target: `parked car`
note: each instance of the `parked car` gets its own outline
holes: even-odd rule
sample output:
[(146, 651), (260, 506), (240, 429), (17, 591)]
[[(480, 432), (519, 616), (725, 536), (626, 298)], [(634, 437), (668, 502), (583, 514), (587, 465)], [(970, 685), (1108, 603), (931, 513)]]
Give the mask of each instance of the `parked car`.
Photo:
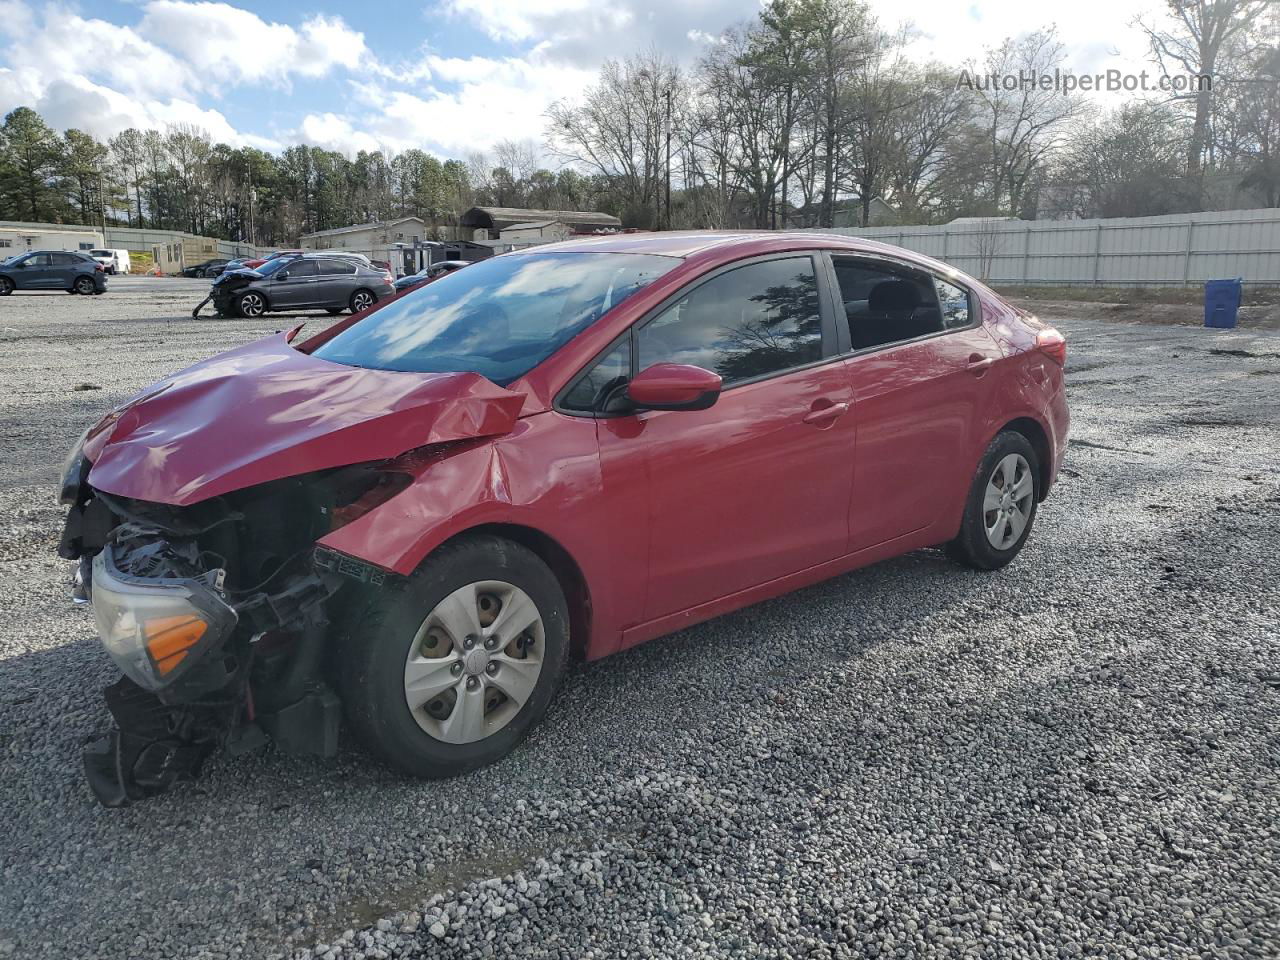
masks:
[(392, 295), (395, 291), (382, 273), (355, 259), (338, 256), (307, 255), (277, 257), (254, 269), (226, 270), (213, 281), (212, 296), (215, 309), (221, 315), (259, 316), (268, 311), (325, 309), (334, 315), (348, 309), (355, 314), (374, 305), (378, 300)]
[(198, 278), (212, 278), (218, 276), (232, 261), (225, 258), (214, 258), (184, 269), (181, 274), (185, 277)]
[(100, 294), (105, 292), (107, 283), (105, 267), (86, 253), (67, 251), (32, 251), (11, 257), (0, 263), (0, 296), (7, 296), (15, 290), (61, 290), (83, 294)]
[(370, 259), (370, 265), (383, 272), (388, 282), (394, 283), (396, 279), (394, 271), (390, 262), (382, 260), (374, 260)]
[(91, 428), (64, 468), (61, 499), (70, 509), (59, 553), (78, 562), (104, 644), (125, 675), (106, 695), (119, 730), (88, 747), (85, 767), (99, 800), (114, 806), (163, 789), (176, 775), (193, 772), (215, 742), (252, 743), (265, 730), (286, 750), (333, 755), (341, 716), (361, 741), (396, 768), (424, 778), (458, 774), (503, 757), (546, 712), (572, 649), (589, 660), (870, 563), (935, 545), (966, 566), (992, 571), (1017, 558), (1063, 461), (1068, 431), (1062, 335), (942, 262), (875, 243), (835, 235), (666, 233), (609, 236), (548, 245), (479, 262), (299, 342), (294, 329), (222, 354), (150, 386)]
[(450, 260), (448, 261), (441, 261), (431, 264), (414, 274), (404, 276), (394, 281), (395, 292), (403, 292), (415, 288), (468, 265), (473, 261)]
[(242, 266), (251, 269), (255, 269), (268, 262), (283, 257), (290, 257), (300, 255), (305, 252), (298, 249), (292, 250), (280, 250), (274, 251), (265, 257), (255, 257), (243, 258), (240, 262)]
[(95, 261), (101, 264), (109, 275), (120, 273), (126, 274), (130, 272), (131, 266), (129, 251), (124, 249), (92, 249), (87, 252)]

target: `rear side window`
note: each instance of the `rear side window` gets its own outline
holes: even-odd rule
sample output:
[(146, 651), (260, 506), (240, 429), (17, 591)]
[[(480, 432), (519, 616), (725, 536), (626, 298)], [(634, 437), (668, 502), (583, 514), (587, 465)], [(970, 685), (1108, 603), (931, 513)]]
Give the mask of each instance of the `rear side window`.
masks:
[(756, 378), (820, 360), (823, 356), (821, 315), (814, 264), (809, 255), (750, 264), (725, 272), (701, 284), (638, 331), (638, 369), (662, 362), (690, 364), (720, 373), (726, 384)]
[(851, 343), (854, 349), (864, 349), (883, 346), (941, 332), (944, 328), (938, 295), (931, 277), (907, 267), (835, 256), (832, 260), (849, 329)]
[(56, 253), (51, 255), (52, 264), (56, 266), (66, 266), (82, 264), (86, 261), (81, 257), (77, 255), (66, 253)]
[(940, 306), (944, 328), (950, 330), (966, 328), (971, 324), (970, 304), (968, 294), (960, 288), (939, 278), (935, 278), (934, 283)]
[(320, 273), (323, 275), (353, 275), (356, 271), (356, 267), (354, 263), (348, 261), (334, 260), (322, 260), (320, 263)]

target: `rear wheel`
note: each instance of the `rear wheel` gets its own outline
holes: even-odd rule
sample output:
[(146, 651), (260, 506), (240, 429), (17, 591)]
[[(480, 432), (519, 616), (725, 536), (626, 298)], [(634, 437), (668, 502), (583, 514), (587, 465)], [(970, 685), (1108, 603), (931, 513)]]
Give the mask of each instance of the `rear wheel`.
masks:
[(266, 311), (266, 302), (262, 294), (253, 291), (249, 291), (240, 295), (236, 302), (238, 311), (242, 317), (255, 318), (260, 316)]
[(544, 714), (564, 672), (569, 646), (566, 602), (554, 574), (535, 554), (520, 545), (493, 536), (466, 537), (439, 550), (397, 591), (378, 591), (363, 612), (352, 618), (343, 641), (341, 686), (347, 719), (362, 742), (394, 767), (414, 776), (436, 778), (459, 774), (496, 761), (515, 747)]
[(376, 302), (376, 296), (369, 290), (362, 289), (354, 292), (351, 297), (349, 305), (351, 313), (357, 313), (369, 308)]
[(74, 281), (72, 289), (77, 293), (83, 295), (92, 295), (95, 291), (95, 284), (92, 278), (85, 276), (80, 276)]
[(1017, 556), (1031, 533), (1039, 498), (1039, 465), (1034, 449), (1025, 436), (1012, 430), (999, 433), (989, 446), (975, 474), (966, 504), (959, 535), (946, 546), (947, 553), (955, 560), (978, 569), (993, 570), (1005, 566)]

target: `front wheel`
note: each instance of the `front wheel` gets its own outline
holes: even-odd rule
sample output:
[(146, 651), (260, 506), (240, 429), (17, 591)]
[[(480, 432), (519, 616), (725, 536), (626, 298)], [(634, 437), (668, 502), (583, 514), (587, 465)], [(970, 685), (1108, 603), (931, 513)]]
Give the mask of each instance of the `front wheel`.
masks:
[(352, 294), (349, 305), (352, 314), (358, 313), (371, 307), (376, 301), (375, 295), (370, 290), (357, 290)]
[(434, 778), (457, 775), (498, 760), (514, 748), (546, 711), (565, 669), (569, 647), (567, 605), (557, 579), (537, 555), (518, 544), (492, 536), (465, 537), (438, 550), (399, 589), (377, 591), (349, 623), (342, 641), (340, 687), (348, 720), (361, 741), (391, 765), (412, 776)]
[(6, 277), (0, 277), (0, 296), (7, 296), (11, 294), (15, 288), (13, 281)]
[(256, 292), (250, 291), (241, 295), (237, 301), (237, 309), (240, 315), (247, 318), (255, 318), (260, 316), (266, 311), (266, 302), (264, 297)]
[(77, 293), (83, 295), (92, 295), (95, 291), (95, 284), (92, 278), (85, 276), (80, 276), (74, 281), (73, 290)]
[(1021, 433), (1006, 431), (997, 435), (986, 451), (972, 481), (959, 534), (945, 549), (953, 560), (978, 569), (993, 570), (1005, 566), (1017, 556), (1031, 533), (1036, 513), (1040, 489), (1038, 458), (1030, 442)]

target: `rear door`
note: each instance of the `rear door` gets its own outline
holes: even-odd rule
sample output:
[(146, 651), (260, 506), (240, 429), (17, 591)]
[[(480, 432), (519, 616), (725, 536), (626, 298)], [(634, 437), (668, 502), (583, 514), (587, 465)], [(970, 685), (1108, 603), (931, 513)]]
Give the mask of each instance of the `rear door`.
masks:
[(619, 523), (640, 524), (647, 533), (647, 592), (642, 619), (662, 618), (839, 557), (848, 545), (847, 508), (853, 473), (854, 427), (849, 380), (837, 352), (834, 318), (820, 287), (821, 260), (808, 254), (791, 254), (734, 265), (698, 282), (643, 322), (572, 385), (561, 406), (590, 410), (626, 377), (659, 362), (690, 363), (722, 375), (725, 387), (715, 406), (701, 411), (651, 411), (601, 418), (598, 429), (605, 491), (620, 504)]
[(54, 288), (71, 288), (76, 278), (82, 274), (95, 272), (96, 261), (88, 262), (79, 255), (68, 253), (53, 253), (49, 255), (51, 260), (50, 279), (50, 286)]
[(335, 258), (319, 260), (321, 278), (317, 286), (317, 299), (313, 306), (331, 308), (346, 308), (358, 283), (357, 265), (350, 261)]
[(845, 365), (849, 375), (857, 418), (857, 462), (849, 507), (850, 548), (856, 550), (906, 536), (959, 513), (974, 468), (977, 427), (991, 388), (987, 370), (1001, 354), (996, 343), (981, 324), (978, 300), (956, 282), (889, 258), (831, 255), (830, 264), (847, 325), (841, 330), (850, 350)]

